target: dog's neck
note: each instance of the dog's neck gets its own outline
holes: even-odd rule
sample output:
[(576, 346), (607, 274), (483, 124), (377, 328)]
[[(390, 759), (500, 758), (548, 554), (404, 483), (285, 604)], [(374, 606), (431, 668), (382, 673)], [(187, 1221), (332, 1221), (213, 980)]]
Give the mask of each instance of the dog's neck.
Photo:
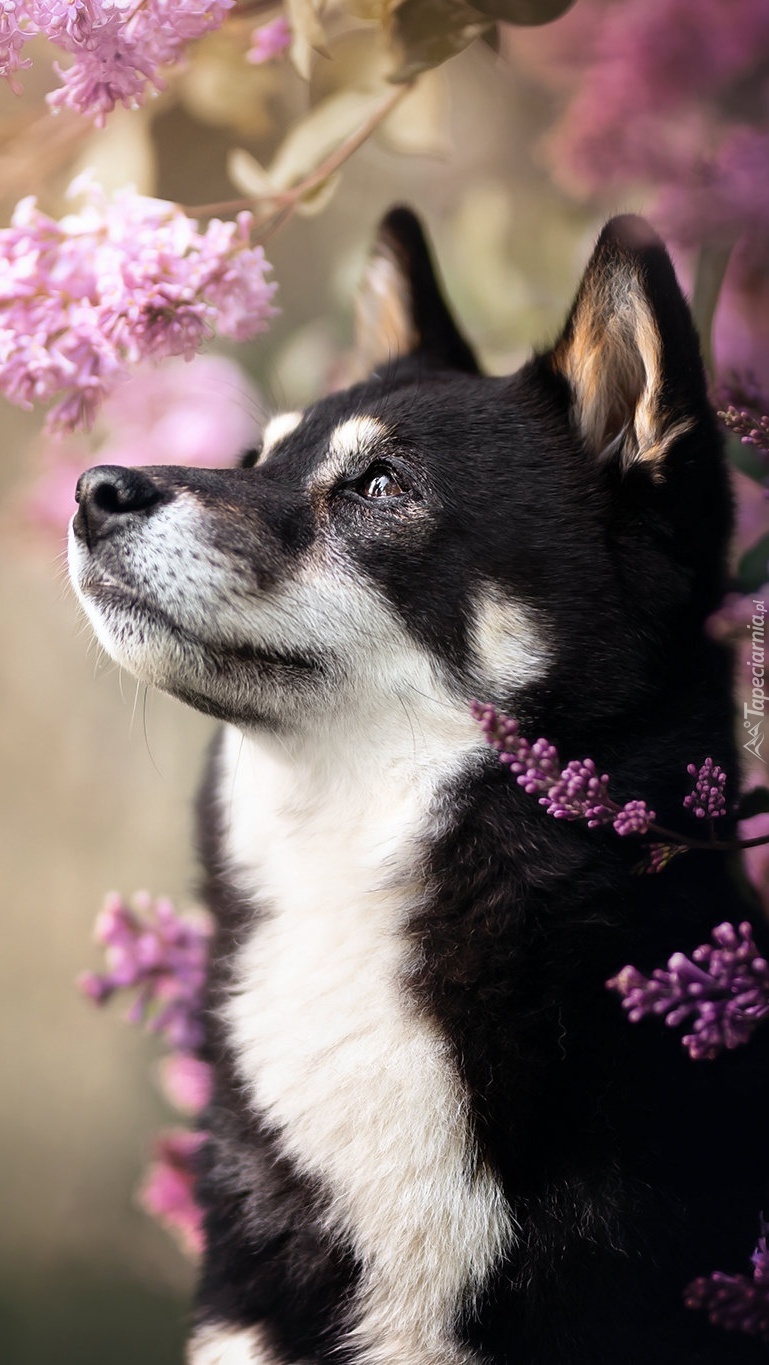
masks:
[(220, 756), (219, 801), (229, 860), (248, 895), (263, 894), (277, 877), (283, 886), (287, 877), (286, 857), (301, 880), (315, 867), (310, 888), (326, 866), (337, 893), (346, 869), (386, 869), (399, 861), (420, 834), (438, 795), (469, 763), (482, 761), (484, 743), (466, 705), (443, 696), (412, 693), (385, 703), (350, 708), (304, 732), (280, 735), (227, 728)]

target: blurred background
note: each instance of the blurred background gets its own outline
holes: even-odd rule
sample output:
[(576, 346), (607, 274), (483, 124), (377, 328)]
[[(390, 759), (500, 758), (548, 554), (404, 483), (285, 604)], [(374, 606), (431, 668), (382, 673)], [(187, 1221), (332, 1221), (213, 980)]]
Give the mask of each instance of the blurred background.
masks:
[[(53, 440), (42, 433), (40, 416), (3, 404), (3, 457), (0, 463), (0, 657), (3, 932), (1, 962), (4, 1214), (0, 1226), (0, 1353), (8, 1365), (167, 1365), (180, 1361), (193, 1268), (172, 1239), (137, 1207), (135, 1192), (158, 1128), (178, 1121), (157, 1086), (158, 1044), (124, 1022), (120, 1001), (98, 1012), (75, 987), (79, 972), (100, 966), (91, 928), (106, 891), (167, 893), (181, 908), (195, 900), (190, 807), (212, 730), (210, 723), (122, 675), (98, 650), (67, 585), (63, 552), (76, 472), (97, 461), (128, 458), (138, 462), (226, 462), (253, 440), (266, 414), (307, 403), (344, 377), (350, 354), (352, 295), (379, 217), (396, 201), (414, 205), (427, 222), (450, 298), (489, 370), (505, 374), (558, 332), (601, 223), (613, 210), (645, 210), (668, 235), (687, 289), (727, 273), (714, 331), (720, 381), (748, 376), (766, 394), (767, 317), (769, 27), (757, 3), (639, 4), (634, 0), (579, 0), (565, 16), (542, 28), (501, 27), (494, 44), (482, 39), (422, 75), (396, 112), (348, 161), (333, 198), (314, 216), (295, 215), (266, 241), (282, 310), (266, 335), (246, 345), (207, 348), (217, 361), (173, 362), (121, 392), (90, 435)], [(86, 165), (109, 191), (124, 185), (193, 207), (230, 199), (238, 193), (226, 171), (233, 148), (269, 164), (290, 128), (337, 92), (382, 80), (379, 23), (360, 23), (361, 6), (338, 6), (328, 23), (328, 56), (314, 58), (308, 85), (285, 59), (249, 66), (238, 26), (205, 37), (162, 95), (139, 111), (115, 110), (102, 130), (67, 109), (53, 124), (42, 99), (56, 83), (50, 48), (40, 39), (21, 95), (0, 94), (0, 207), (6, 224), (17, 199), (32, 193), (54, 218), (65, 212), (64, 187)], [(744, 521), (734, 565), (769, 529), (761, 467), (747, 447), (747, 472), (735, 476)], [(766, 597), (766, 554), (761, 551), (752, 578), (738, 577), (719, 631), (744, 638), (746, 593)], [(765, 878), (767, 864), (757, 855), (754, 875)]]

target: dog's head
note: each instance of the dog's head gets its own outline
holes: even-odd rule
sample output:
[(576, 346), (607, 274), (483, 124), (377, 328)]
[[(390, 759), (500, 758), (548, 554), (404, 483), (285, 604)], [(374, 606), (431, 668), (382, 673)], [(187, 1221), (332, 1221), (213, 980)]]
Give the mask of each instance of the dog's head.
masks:
[(234, 470), (96, 467), (82, 477), (70, 537), (71, 573), (81, 600), (107, 652), (137, 675), (206, 712), (249, 725), (301, 726), (359, 703), (373, 712), (412, 691), (461, 699), (474, 695), (525, 711), (581, 709), (596, 716), (650, 700), (663, 675), (690, 658), (721, 587), (730, 502), (692, 321), (664, 248), (643, 220), (615, 218), (601, 235), (560, 340), (509, 378), (484, 377), (444, 302), (420, 228), (410, 212), (395, 209), (383, 222), (358, 303), (359, 348), (367, 379), (300, 412), (284, 413), (267, 424), (261, 449)]

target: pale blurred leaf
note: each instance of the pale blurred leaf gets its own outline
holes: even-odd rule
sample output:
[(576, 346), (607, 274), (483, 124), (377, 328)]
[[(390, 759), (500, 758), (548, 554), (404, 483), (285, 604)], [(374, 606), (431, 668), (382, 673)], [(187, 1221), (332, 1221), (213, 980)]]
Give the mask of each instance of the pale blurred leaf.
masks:
[(371, 27), (350, 29), (336, 36), (329, 46), (330, 60), (315, 63), (310, 84), (311, 104), (317, 105), (326, 98), (341, 91), (365, 91), (378, 90), (381, 98), (389, 91), (389, 77), (393, 68), (393, 55), (384, 42), (381, 27)]
[(95, 131), (88, 137), (72, 169), (71, 179), (87, 168), (93, 172), (94, 179), (110, 194), (128, 184), (133, 185), (139, 193), (153, 195), (156, 188), (156, 157), (151, 128), (151, 110), (147, 107), (135, 110), (116, 108), (110, 117), (106, 129)]
[(341, 173), (337, 171), (309, 192), (301, 197), (296, 206), (296, 211), (300, 216), (311, 217), (321, 213), (326, 207), (338, 189), (342, 179)]
[(391, 23), (392, 42), (397, 57), (395, 74), (390, 79), (399, 82), (409, 81), (423, 71), (439, 65), (456, 55), (487, 30), (491, 20), (463, 0), (405, 0), (393, 11)]
[(576, 0), (474, 0), (475, 6), (478, 10), (496, 20), (500, 20), (521, 26), (534, 26), (548, 23), (558, 18), (571, 8)]
[(375, 21), (381, 23), (385, 22), (397, 3), (397, 0), (347, 0), (345, 8), (354, 16), (361, 19)]
[(449, 88), (445, 73), (439, 69), (425, 72), (415, 86), (386, 119), (376, 134), (377, 139), (391, 150), (402, 155), (428, 155), (446, 157), (452, 152), (449, 115), (450, 109)]
[[(384, 44), (381, 28), (351, 29), (335, 38), (330, 48), (331, 61), (315, 64), (310, 87), (312, 103), (316, 105), (333, 94), (343, 91), (378, 92), (378, 99), (384, 99), (392, 88), (390, 78), (393, 68), (393, 52)], [(374, 135), (377, 140), (398, 154), (419, 154), (446, 155), (452, 149), (448, 134), (449, 102), (447, 81), (444, 74), (437, 70), (425, 72), (420, 80), (379, 127)]]
[[(255, 67), (244, 60), (242, 37), (236, 44), (231, 33), (223, 30), (207, 36), (195, 50), (189, 64), (181, 73), (177, 87), (183, 105), (193, 117), (214, 127), (234, 129), (241, 137), (260, 138), (272, 133), (275, 125), (274, 102), (285, 90), (288, 71), (269, 62)], [(293, 77), (297, 90), (301, 89), (299, 82)]]
[(255, 199), (271, 198), (275, 196), (277, 189), (269, 174), (251, 154), (243, 149), (234, 149), (228, 154), (227, 167), (228, 174), (235, 188), (248, 197)]
[(313, 0), (285, 0), (286, 15), (292, 31), (291, 59), (297, 71), (305, 80), (309, 80), (312, 66), (312, 57), (314, 52), (327, 55), (326, 39), (323, 27), (319, 19), (317, 9)]
[[(249, 197), (263, 201), (277, 198), (310, 176), (352, 134), (356, 131), (381, 101), (381, 90), (367, 92), (340, 90), (317, 105), (291, 129), (278, 149), (270, 166), (265, 168), (245, 149), (236, 149), (228, 156), (228, 172), (236, 188)], [(338, 176), (332, 175), (310, 190), (297, 207), (297, 211), (307, 216), (320, 212), (337, 188)]]
[(319, 166), (343, 141), (354, 133), (381, 102), (381, 91), (369, 91), (341, 90), (316, 106), (290, 130), (277, 152), (268, 173), (273, 184), (282, 189), (291, 187)]

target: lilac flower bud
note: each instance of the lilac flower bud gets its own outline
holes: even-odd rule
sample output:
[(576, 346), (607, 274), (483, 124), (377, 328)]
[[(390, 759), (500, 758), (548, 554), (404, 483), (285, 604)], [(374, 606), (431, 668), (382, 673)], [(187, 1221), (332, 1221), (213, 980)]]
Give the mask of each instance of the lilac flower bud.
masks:
[(726, 802), (723, 792), (726, 781), (726, 775), (720, 767), (715, 764), (709, 756), (698, 770), (694, 763), (687, 766), (688, 773), (696, 779), (694, 789), (684, 798), (683, 805), (699, 818), (717, 818), (726, 814)]
[(753, 446), (764, 457), (769, 456), (769, 414), (757, 411), (755, 407), (740, 407), (730, 403), (718, 413), (725, 426), (735, 433), (743, 444)]
[(649, 825), (657, 818), (655, 812), (647, 807), (645, 802), (641, 800), (633, 800), (626, 803), (613, 818), (614, 829), (619, 835), (624, 836), (631, 834), (644, 834), (648, 832)]
[(571, 761), (561, 773), (559, 779), (550, 786), (546, 797), (540, 798), (540, 802), (554, 818), (570, 820), (585, 818), (590, 828), (611, 822), (615, 808), (609, 797), (607, 787), (609, 779), (607, 774), (599, 776), (594, 761), (588, 758), (581, 762), (576, 760)]

